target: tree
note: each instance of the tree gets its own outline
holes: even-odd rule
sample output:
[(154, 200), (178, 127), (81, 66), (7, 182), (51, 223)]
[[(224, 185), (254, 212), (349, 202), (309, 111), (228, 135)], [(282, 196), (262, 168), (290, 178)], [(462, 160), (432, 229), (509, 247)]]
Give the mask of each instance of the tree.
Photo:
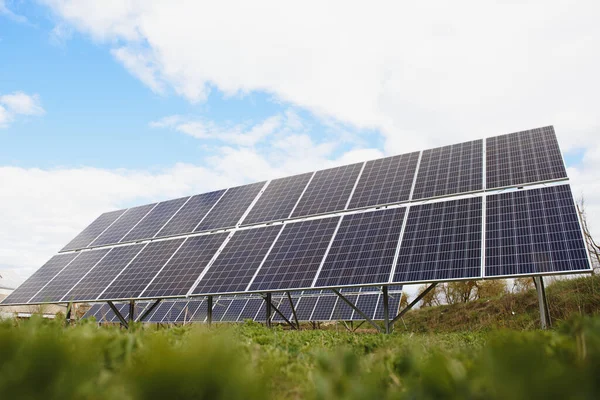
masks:
[[(437, 285), (424, 296), (421, 300), (421, 307), (427, 307), (440, 305), (440, 295), (441, 291), (440, 286), (442, 285)], [(421, 285), (419, 292), (419, 296), (430, 286), (428, 285)]]
[(595, 273), (600, 273), (600, 247), (597, 242), (593, 238), (589, 229), (587, 221), (587, 217), (584, 197), (582, 196), (577, 202), (577, 209), (581, 220), (584, 236), (585, 241), (591, 257), (592, 268)]
[[(489, 280), (481, 281), (477, 282), (477, 293), (476, 295), (478, 299), (486, 299), (498, 297), (502, 296), (508, 292), (507, 285), (505, 280), (498, 279)], [(531, 281), (533, 279), (528, 279)]]
[(462, 281), (449, 282), (441, 286), (441, 290), (444, 296), (445, 302), (448, 304), (452, 304), (465, 303), (472, 300), (476, 299), (477, 287), (477, 282), (472, 280)]

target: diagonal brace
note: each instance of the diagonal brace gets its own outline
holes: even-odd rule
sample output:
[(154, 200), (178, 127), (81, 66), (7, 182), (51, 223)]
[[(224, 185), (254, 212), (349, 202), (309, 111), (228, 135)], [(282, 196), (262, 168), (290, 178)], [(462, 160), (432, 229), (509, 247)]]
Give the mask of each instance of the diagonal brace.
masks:
[(119, 320), (122, 325), (127, 329), (128, 329), (128, 324), (126, 320), (113, 303), (112, 301), (107, 301), (107, 302), (109, 306), (115, 314)]
[(288, 299), (292, 310), (295, 323), (298, 329), (299, 331), (300, 329), (300, 325), (297, 316), (296, 310), (289, 291), (288, 290), (287, 295)]
[(268, 299), (265, 296), (265, 301), (269, 302), (271, 304), (271, 308), (281, 316), (287, 324), (291, 326), (294, 330), (297, 330), (298, 328), (284, 316), (280, 310)]
[(401, 318), (407, 312), (411, 309), (437, 285), (437, 282), (436, 282), (427, 287), (425, 290), (397, 315), (394, 319), (390, 321), (390, 327)]
[(357, 307), (344, 296), (337, 290), (335, 289), (331, 289), (337, 296), (345, 302), (352, 308), (362, 316), (362, 318), (368, 322), (380, 332), (382, 332), (381, 327), (380, 327), (361, 310)]
[(136, 320), (136, 322), (142, 321), (153, 312), (160, 303), (163, 300), (161, 299), (157, 299), (154, 303), (143, 312)]

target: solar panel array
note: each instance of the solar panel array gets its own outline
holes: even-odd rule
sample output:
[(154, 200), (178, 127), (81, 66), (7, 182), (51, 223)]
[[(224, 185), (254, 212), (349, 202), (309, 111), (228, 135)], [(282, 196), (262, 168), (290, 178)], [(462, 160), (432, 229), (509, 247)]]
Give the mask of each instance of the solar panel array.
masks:
[[(117, 300), (195, 296), (306, 289), (440, 281), (505, 276), (590, 271), (590, 266), (569, 185), (556, 182), (567, 178), (553, 129), (549, 127), (355, 164), (103, 214), (62, 250), (84, 250), (58, 254), (5, 300), (2, 304), (21, 304), (51, 302)], [(340, 304), (339, 315), (350, 312)]]
[[(365, 318), (332, 293), (326, 294), (303, 293), (292, 297), (297, 318), (299, 322), (318, 321), (324, 322), (337, 320), (354, 321), (361, 321)], [(213, 303), (212, 322), (242, 322), (249, 319), (259, 322), (264, 322), (266, 318), (265, 300), (259, 297), (251, 297), (246, 295), (233, 297), (223, 296), (216, 296)], [(164, 300), (142, 321), (150, 323), (190, 323), (207, 321), (207, 303), (203, 300)], [(382, 293), (369, 291), (350, 295), (347, 298), (372, 320), (384, 320)], [(119, 320), (107, 304), (94, 304), (85, 314), (83, 318), (95, 317), (99, 323), (119, 323)], [(272, 303), (289, 321), (293, 321), (293, 312), (287, 296), (273, 296)], [(389, 294), (389, 318), (393, 319), (397, 315), (401, 298), (401, 293), (397, 292)], [(135, 316), (141, 315), (150, 303), (140, 302), (135, 305)], [(120, 313), (127, 319), (129, 311), (129, 304), (115, 304)], [(272, 322), (285, 322), (277, 312), (273, 311)]]

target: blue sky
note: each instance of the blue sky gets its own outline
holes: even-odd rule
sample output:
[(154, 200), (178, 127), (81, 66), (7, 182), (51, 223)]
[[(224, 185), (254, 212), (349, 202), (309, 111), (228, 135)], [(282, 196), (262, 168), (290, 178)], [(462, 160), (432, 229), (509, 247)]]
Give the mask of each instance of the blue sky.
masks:
[(42, 0), (35, 2), (0, 0), (0, 176), (4, 189), (0, 196), (0, 273), (18, 284), (99, 214), (107, 210), (356, 161), (553, 124), (557, 130), (576, 193), (585, 194), (594, 230), (600, 206), (600, 186), (595, 174), (600, 163), (600, 125), (597, 95), (600, 91), (599, 8), (597, 2), (532, 1), (516, 4), (473, 2), (410, 4), (380, 1), (367, 8), (352, 2), (303, 2), (301, 8), (270, 1), (202, 3), (139, 1), (97, 3), (93, 1)]

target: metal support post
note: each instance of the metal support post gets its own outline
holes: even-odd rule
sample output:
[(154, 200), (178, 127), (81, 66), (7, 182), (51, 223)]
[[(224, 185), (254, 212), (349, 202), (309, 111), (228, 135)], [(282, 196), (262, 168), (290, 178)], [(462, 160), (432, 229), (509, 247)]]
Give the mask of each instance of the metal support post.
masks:
[(154, 311), (161, 301), (163, 299), (157, 299), (154, 303), (143, 312), (136, 320), (137, 321), (142, 321)]
[(390, 330), (389, 309), (389, 301), (388, 286), (383, 286), (382, 289), (383, 295), (384, 319), (384, 329), (386, 334), (390, 334)]
[(403, 315), (411, 309), (437, 285), (437, 283), (433, 283), (428, 287), (418, 296), (391, 321), (390, 322), (390, 328), (396, 322), (400, 319), (401, 319)]
[(66, 314), (65, 317), (65, 324), (68, 325), (70, 324), (71, 317), (72, 313), (73, 303), (71, 302), (68, 303)]
[(112, 301), (106, 301), (113, 312), (117, 317), (122, 325), (127, 329), (128, 329), (128, 323), (113, 303)]
[(294, 305), (289, 291), (288, 290), (287, 295), (288, 299), (290, 303), (291, 308), (293, 313), (293, 316), (297, 329), (300, 330), (300, 327), (299, 322), (297, 316), (296, 310)]
[(129, 324), (133, 323), (135, 318), (135, 302), (134, 300), (130, 300), (129, 307)]
[(357, 307), (345, 297), (337, 290), (336, 289), (332, 289), (333, 292), (342, 300), (346, 303), (357, 312), (361, 315), (362, 318), (368, 322), (380, 332), (382, 331), (379, 325), (378, 325), (373, 321), (361, 310)]
[(269, 293), (267, 293), (265, 297), (266, 305), (266, 327), (271, 328), (272, 307), (272, 295), (269, 291)]
[(212, 324), (212, 320), (213, 300), (213, 296), (207, 296), (207, 322), (209, 326)]
[(534, 276), (533, 279), (536, 288), (538, 299), (540, 313), (540, 317), (541, 329), (547, 329), (552, 327), (545, 288), (542, 276)]

